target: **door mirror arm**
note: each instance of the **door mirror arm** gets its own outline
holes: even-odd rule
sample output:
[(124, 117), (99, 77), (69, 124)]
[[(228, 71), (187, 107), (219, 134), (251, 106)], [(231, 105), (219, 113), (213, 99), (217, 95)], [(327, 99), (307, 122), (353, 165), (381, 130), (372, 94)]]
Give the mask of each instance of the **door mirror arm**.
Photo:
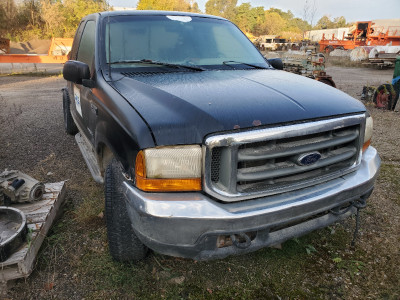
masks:
[(91, 79), (82, 79), (82, 85), (85, 87), (90, 88), (94, 88), (95, 86), (95, 81)]

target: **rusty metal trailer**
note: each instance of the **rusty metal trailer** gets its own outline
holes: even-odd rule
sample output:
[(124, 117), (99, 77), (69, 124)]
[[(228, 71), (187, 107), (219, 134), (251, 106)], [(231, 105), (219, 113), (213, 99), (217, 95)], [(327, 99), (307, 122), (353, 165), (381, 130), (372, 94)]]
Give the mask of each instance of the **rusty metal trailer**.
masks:
[(362, 46), (377, 46), (390, 44), (394, 46), (396, 45), (400, 45), (400, 19), (392, 20), (394, 25), (378, 23), (381, 20), (371, 21), (366, 21), (356, 22), (349, 30), (349, 34), (345, 36), (344, 32), (341, 40), (333, 35), (331, 39), (326, 39), (324, 34), (319, 42), (320, 52), (324, 52), (329, 53), (335, 49), (350, 50)]
[[(0, 54), (0, 63), (41, 63), (56, 64), (65, 63), (68, 59), (68, 54), (71, 49), (72, 45), (73, 39), (69, 38), (53, 38), (51, 41), (50, 47), (47, 54)], [(8, 48), (9, 51), (9, 45)]]

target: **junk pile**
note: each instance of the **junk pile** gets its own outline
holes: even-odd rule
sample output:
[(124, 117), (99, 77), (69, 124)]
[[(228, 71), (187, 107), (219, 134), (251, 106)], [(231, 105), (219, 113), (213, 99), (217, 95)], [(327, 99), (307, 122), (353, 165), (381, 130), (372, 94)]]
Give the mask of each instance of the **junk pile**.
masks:
[(14, 170), (0, 172), (0, 206), (0, 239), (0, 299), (5, 292), (10, 282), (16, 279), (23, 278), (27, 278), (33, 270), (38, 252), (47, 234), (60, 211), (61, 206), (65, 198), (65, 182), (51, 183), (44, 184), (21, 172)]
[(393, 76), (392, 84), (383, 84), (377, 87), (365, 86), (363, 88), (361, 99), (367, 102), (373, 102), (376, 108), (398, 111), (398, 102), (400, 91), (400, 56), (398, 56), (395, 63), (395, 68)]
[(336, 88), (336, 86), (331, 76), (327, 75), (325, 71), (325, 58), (324, 54), (309, 50), (305, 52), (299, 51), (293, 51), (289, 50), (289, 51), (285, 53), (282, 60), (284, 65), (284, 70), (290, 72), (314, 79)]
[(0, 174), (0, 205), (5, 205), (0, 207), (0, 262), (4, 262), (17, 250), (25, 243), (28, 230), (25, 214), (18, 209), (9, 206), (16, 203), (21, 203), (37, 201), (41, 200), (45, 190), (44, 185), (31, 177), (18, 171), (8, 171), (6, 170)]
[[(350, 61), (368, 61), (369, 64), (381, 67), (391, 67), (395, 64), (396, 58), (400, 53), (400, 46), (394, 46), (389, 45), (385, 46), (363, 46), (354, 48), (350, 53)], [(335, 49), (332, 53), (336, 51)]]
[(370, 51), (375, 47), (366, 46), (362, 46), (364, 47), (357, 47), (353, 49), (350, 53), (350, 60), (353, 61), (358, 62), (368, 60), (369, 55)]
[(45, 186), (41, 183), (29, 176), (18, 171), (14, 170), (10, 171), (6, 170), (0, 174), (0, 205), (5, 205), (0, 207), (0, 262), (6, 261), (10, 255), (11, 255), (25, 243), (28, 230), (25, 214), (20, 210), (15, 208), (9, 207), (11, 204), (31, 202), (41, 200), (45, 190)]
[(400, 46), (376, 46), (371, 50), (369, 54), (368, 59), (371, 64), (378, 65), (382, 67), (390, 67), (394, 65), (396, 61), (396, 57), (400, 54)]
[(337, 49), (333, 50), (333, 51), (329, 53), (329, 56), (336, 57), (349, 57), (351, 51), (349, 51), (341, 49)]

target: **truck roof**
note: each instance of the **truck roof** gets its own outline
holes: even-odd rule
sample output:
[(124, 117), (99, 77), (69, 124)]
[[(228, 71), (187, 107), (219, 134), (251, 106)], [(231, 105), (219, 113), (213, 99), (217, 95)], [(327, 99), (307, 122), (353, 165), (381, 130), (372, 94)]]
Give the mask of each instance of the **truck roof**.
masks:
[(138, 15), (155, 16), (160, 15), (165, 16), (169, 15), (180, 16), (189, 16), (196, 17), (211, 18), (223, 20), (227, 20), (224, 18), (220, 17), (211, 15), (195, 13), (184, 12), (172, 11), (167, 11), (147, 10), (125, 10), (121, 11), (106, 11), (98, 13), (103, 17), (112, 16), (134, 16)]

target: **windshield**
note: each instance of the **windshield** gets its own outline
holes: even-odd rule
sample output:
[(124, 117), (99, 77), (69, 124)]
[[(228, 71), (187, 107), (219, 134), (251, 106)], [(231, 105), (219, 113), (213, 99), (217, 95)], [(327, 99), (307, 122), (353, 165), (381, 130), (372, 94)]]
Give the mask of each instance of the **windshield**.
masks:
[[(106, 27), (104, 33), (106, 63), (110, 63), (112, 68), (155, 68), (155, 62), (187, 66), (197, 66), (209, 69), (216, 68), (236, 68), (239, 64), (242, 68), (261, 67), (268, 68), (267, 64), (262, 56), (240, 30), (230, 22), (223, 20), (202, 17), (176, 16), (113, 16), (105, 19)], [(168, 66), (160, 63), (159, 68)], [(146, 60), (153, 63), (146, 64)]]

